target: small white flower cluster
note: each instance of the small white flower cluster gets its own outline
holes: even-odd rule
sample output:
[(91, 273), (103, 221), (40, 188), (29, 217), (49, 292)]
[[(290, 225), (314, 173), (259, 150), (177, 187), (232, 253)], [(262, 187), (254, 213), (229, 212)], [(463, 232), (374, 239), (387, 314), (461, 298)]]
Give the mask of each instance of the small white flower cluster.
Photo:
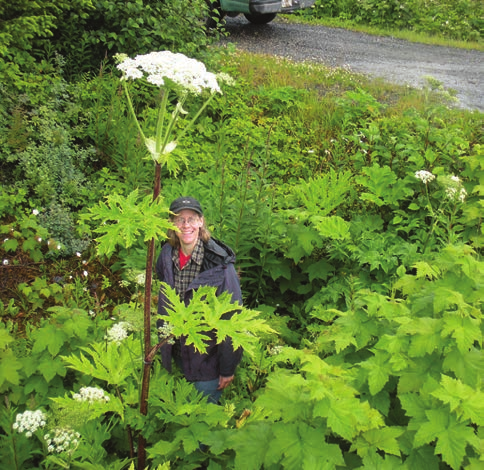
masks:
[(445, 192), (448, 199), (453, 201), (457, 201), (464, 202), (467, 196), (467, 192), (462, 185), (460, 178), (452, 174), (446, 183)]
[[(172, 336), (173, 332), (173, 326), (166, 322), (164, 322), (164, 324), (160, 327), (158, 327), (158, 331), (160, 340), (163, 340)], [(172, 337), (168, 342), (168, 344), (174, 344), (174, 340)]]
[(145, 286), (146, 280), (146, 273), (144, 272), (142, 272), (135, 277), (135, 281), (137, 285), (141, 286)]
[(230, 86), (234, 86), (235, 85), (235, 81), (232, 76), (224, 72), (221, 72), (216, 75), (218, 80), (219, 81), (226, 84)]
[(435, 179), (435, 175), (428, 171), (424, 170), (420, 170), (415, 173), (415, 177), (420, 180), (425, 184), (427, 184)]
[(33, 433), (39, 429), (44, 427), (46, 423), (46, 416), (41, 410), (31, 411), (28, 410), (24, 412), (17, 414), (15, 422), (12, 427), (20, 433), (25, 433), (26, 437), (31, 437)]
[(278, 355), (283, 351), (284, 347), (279, 345), (278, 345), (271, 347), (269, 350), (269, 355), (274, 356)]
[(92, 405), (95, 402), (107, 403), (110, 399), (109, 396), (105, 394), (104, 390), (96, 387), (83, 387), (78, 391), (80, 392), (73, 395), (73, 399), (80, 402), (87, 402)]
[(54, 429), (52, 434), (47, 434), (43, 437), (47, 444), (47, 449), (49, 453), (58, 453), (65, 452), (74, 451), (79, 444), (80, 434), (76, 432), (71, 429), (66, 427), (67, 428), (58, 428)]
[(119, 344), (128, 337), (129, 332), (132, 328), (131, 324), (127, 322), (119, 322), (112, 327), (107, 331), (107, 335), (104, 337), (110, 342), (115, 342)]
[(188, 91), (199, 95), (204, 89), (208, 89), (213, 93), (221, 91), (215, 74), (207, 71), (205, 66), (202, 62), (189, 58), (182, 54), (169, 51), (158, 51), (143, 55), (138, 55), (133, 59), (120, 57), (122, 62), (116, 67), (123, 72), (123, 79), (139, 79), (143, 77), (146, 72), (147, 81), (157, 86), (163, 86), (165, 83), (164, 79), (167, 78)]

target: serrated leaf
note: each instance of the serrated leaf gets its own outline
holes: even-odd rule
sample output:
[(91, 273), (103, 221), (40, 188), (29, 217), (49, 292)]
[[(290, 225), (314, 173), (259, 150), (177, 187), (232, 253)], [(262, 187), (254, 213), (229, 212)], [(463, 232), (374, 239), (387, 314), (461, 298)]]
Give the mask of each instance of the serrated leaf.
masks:
[(96, 206), (90, 208), (90, 214), (83, 215), (82, 218), (98, 221), (98, 226), (94, 231), (101, 235), (96, 239), (98, 243), (98, 253), (110, 257), (118, 244), (129, 249), (141, 237), (145, 242), (152, 239), (159, 240), (166, 237), (166, 230), (172, 226), (163, 215), (164, 211), (168, 216), (168, 210), (161, 205), (161, 197), (154, 203), (151, 196), (146, 196), (139, 201), (138, 190), (134, 190), (126, 197), (116, 194), (107, 195), (106, 202), (101, 202)]
[(391, 369), (389, 361), (390, 355), (377, 350), (374, 356), (361, 363), (361, 366), (368, 371), (368, 382), (371, 395), (375, 395), (380, 392), (388, 381), (391, 373)]
[(4, 349), (7, 345), (13, 341), (14, 341), (14, 338), (4, 329), (0, 329), (0, 350)]
[(36, 330), (32, 334), (34, 341), (32, 353), (37, 354), (47, 349), (53, 357), (57, 355), (66, 341), (68, 341), (68, 337), (62, 329), (62, 328), (52, 324), (48, 324)]
[(422, 357), (428, 354), (441, 350), (444, 344), (441, 334), (442, 324), (442, 320), (428, 317), (421, 318), (417, 318), (404, 324), (399, 327), (398, 334), (411, 335), (408, 353), (410, 357)]
[(459, 418), (468, 419), (473, 423), (482, 426), (484, 425), (484, 393), (464, 384), (459, 380), (443, 375), (442, 375), (440, 387), (431, 394), (440, 400), (444, 403), (449, 405), (451, 411), (455, 412)]
[[(463, 353), (467, 352), (473, 347), (475, 343), (480, 344), (482, 343), (482, 333), (480, 329), (481, 321), (477, 319), (468, 317), (464, 317), (457, 313), (445, 314), (443, 321), (442, 336), (450, 336), (455, 339), (459, 350)], [(440, 289), (439, 291), (439, 297), (440, 295)]]
[(93, 359), (91, 361), (81, 353), (79, 357), (75, 355), (61, 357), (67, 363), (69, 367), (85, 374), (105, 381), (109, 384), (120, 385), (133, 373), (133, 368), (137, 368), (142, 359), (141, 351), (139, 342), (130, 335), (119, 345), (114, 342), (102, 343), (93, 343), (88, 347), (80, 348)]
[(411, 267), (417, 270), (416, 277), (418, 279), (423, 278), (427, 278), (431, 280), (439, 278), (441, 274), (440, 269), (436, 266), (432, 266), (428, 263), (423, 261), (419, 261)]
[(428, 410), (426, 413), (428, 421), (422, 424), (417, 431), (414, 441), (414, 445), (418, 447), (423, 444), (428, 444), (437, 439), (436, 452), (442, 454), (443, 460), (456, 470), (460, 469), (461, 465), (466, 454), (466, 446), (477, 439), (474, 432), (469, 426), (458, 422), (452, 414), (445, 410)]
[(284, 468), (290, 470), (329, 470), (333, 469), (338, 465), (344, 465), (344, 460), (339, 446), (325, 443), (325, 429), (321, 428), (315, 428), (304, 423), (285, 424), (279, 423), (275, 423), (272, 428), (274, 438), (270, 443), (265, 462), (268, 467), (272, 464), (281, 463)]
[(293, 193), (308, 212), (312, 214), (317, 214), (324, 217), (333, 211), (333, 210), (346, 201), (347, 194), (351, 191), (353, 184), (352, 180), (353, 176), (350, 171), (338, 172), (332, 170), (328, 173), (314, 178), (310, 178), (306, 181), (302, 180), (291, 189)]
[(10, 238), (12, 239), (8, 239), (3, 242), (2, 246), (5, 251), (16, 251), (18, 247), (19, 243), (18, 242), (15, 238)]
[(244, 470), (261, 469), (265, 460), (268, 447), (267, 443), (273, 439), (272, 429), (270, 423), (259, 422), (244, 426), (232, 433), (227, 441), (227, 445), (231, 448), (235, 450), (235, 470)]
[(310, 282), (316, 279), (323, 280), (327, 280), (330, 274), (334, 272), (334, 266), (330, 264), (327, 260), (323, 259), (319, 261), (312, 263), (303, 270), (308, 273)]
[(414, 449), (413, 447), (405, 461), (407, 465), (408, 470), (417, 469), (435, 470), (439, 470), (439, 466), (440, 460), (434, 455), (434, 451), (433, 447), (428, 445), (421, 447)]
[(370, 426), (370, 416), (367, 414), (368, 406), (361, 403), (356, 398), (341, 398), (332, 394), (333, 396), (325, 398), (316, 402), (314, 406), (314, 416), (326, 417), (328, 426), (333, 432), (341, 436), (348, 441), (352, 441), (357, 434), (364, 428)]
[(216, 289), (212, 287), (202, 286), (195, 290), (191, 302), (186, 306), (174, 289), (166, 284), (162, 284), (163, 291), (167, 298), (168, 304), (167, 309), (168, 315), (161, 317), (173, 327), (172, 334), (176, 337), (184, 337), (187, 344), (191, 345), (202, 352), (206, 350), (207, 331), (214, 331), (218, 344), (230, 338), (234, 350), (240, 347), (249, 355), (253, 355), (259, 342), (258, 335), (276, 333), (266, 321), (261, 318), (259, 312), (241, 306), (233, 303), (231, 294), (227, 292), (217, 296)]
[(307, 384), (304, 378), (298, 374), (292, 374), (281, 370), (273, 373), (269, 376), (265, 392), (258, 397), (255, 403), (262, 407), (270, 413), (273, 419), (281, 419), (285, 422), (290, 422), (296, 420), (309, 418), (312, 414), (311, 397), (307, 391)]
[(49, 389), (49, 385), (43, 376), (39, 375), (35, 375), (30, 377), (25, 386), (24, 393), (29, 394), (34, 391), (42, 396), (47, 394)]
[(18, 385), (20, 381), (20, 376), (18, 372), (22, 366), (21, 362), (17, 359), (13, 352), (9, 349), (8, 349), (0, 354), (0, 387), (2, 387), (4, 383), (9, 383), (14, 385)]
[(124, 421), (124, 408), (123, 404), (119, 398), (110, 394), (104, 394), (109, 397), (109, 401), (103, 401), (83, 402), (77, 401), (72, 398), (66, 396), (62, 397), (54, 397), (50, 399), (61, 408), (72, 410), (76, 410), (77, 413), (83, 417), (83, 421), (88, 421), (100, 418), (102, 416), (108, 413), (117, 413)]
[(57, 358), (45, 357), (39, 362), (38, 370), (42, 375), (48, 384), (56, 375), (64, 377), (66, 373), (66, 369), (62, 362), (60, 358), (56, 357)]
[(290, 244), (285, 254), (286, 257), (292, 259), (297, 265), (303, 257), (311, 255), (315, 248), (321, 244), (321, 237), (313, 228), (300, 224), (292, 224), (287, 227), (287, 234), (290, 239)]
[(360, 456), (364, 456), (371, 450), (377, 449), (386, 453), (398, 456), (400, 456), (400, 448), (397, 439), (399, 437), (405, 432), (405, 428), (390, 426), (388, 426), (381, 429), (372, 429), (363, 433), (357, 440), (354, 446)]
[(463, 352), (457, 349), (450, 350), (444, 360), (443, 365), (443, 371), (452, 371), (461, 381), (474, 387), (477, 387), (481, 379), (484, 375), (484, 355), (480, 349), (472, 348), (468, 351)]
[(346, 239), (350, 237), (350, 232), (349, 234), (351, 224), (347, 222), (338, 216), (331, 216), (325, 217), (315, 216), (310, 219), (321, 236), (326, 238), (338, 240), (342, 240)]

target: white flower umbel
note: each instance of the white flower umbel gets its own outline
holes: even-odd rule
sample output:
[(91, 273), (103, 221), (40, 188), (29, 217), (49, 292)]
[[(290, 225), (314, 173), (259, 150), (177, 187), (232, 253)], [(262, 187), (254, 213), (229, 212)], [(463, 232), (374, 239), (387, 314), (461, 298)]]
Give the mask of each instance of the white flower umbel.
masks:
[(415, 173), (415, 177), (420, 180), (425, 184), (427, 184), (435, 179), (435, 175), (428, 171), (424, 170), (420, 170)]
[(158, 51), (143, 55), (138, 55), (134, 59), (126, 58), (116, 67), (123, 72), (123, 79), (131, 79), (135, 80), (145, 77), (148, 82), (157, 86), (161, 86), (165, 85), (165, 79), (170, 80), (188, 91), (199, 95), (205, 88), (212, 92), (221, 92), (216, 75), (207, 71), (205, 66), (202, 62), (189, 58), (182, 54), (169, 51)]
[(44, 435), (44, 440), (46, 441), (47, 447), (49, 453), (53, 453), (72, 452), (76, 449), (79, 443), (80, 438), (80, 434), (67, 427), (62, 428), (55, 428), (51, 433)]
[(105, 337), (109, 342), (115, 342), (119, 344), (128, 337), (129, 332), (132, 328), (131, 324), (127, 322), (119, 322), (109, 329)]
[(269, 349), (269, 355), (274, 356), (278, 355), (283, 351), (284, 347), (279, 345), (275, 345)]
[(39, 429), (44, 427), (46, 423), (46, 416), (41, 410), (31, 411), (28, 410), (24, 412), (17, 414), (15, 422), (12, 427), (20, 433), (25, 433), (26, 436), (29, 437)]
[(439, 182), (441, 183), (445, 190), (446, 197), (452, 202), (459, 202), (464, 203), (467, 196), (467, 190), (463, 187), (461, 179), (458, 176), (452, 175), (449, 176), (445, 176), (439, 177)]
[(78, 391), (80, 392), (73, 395), (73, 399), (80, 402), (88, 402), (90, 405), (96, 402), (101, 403), (107, 403), (110, 399), (108, 395), (106, 395), (105, 391), (99, 388), (95, 387), (83, 387)]
[(164, 322), (162, 326), (158, 327), (158, 331), (160, 340), (164, 340), (169, 338), (168, 343), (169, 344), (174, 344), (174, 339), (172, 338), (173, 332), (173, 326), (166, 322)]
[[(164, 165), (182, 137), (193, 124), (214, 96), (221, 91), (216, 74), (207, 71), (205, 66), (202, 62), (189, 58), (182, 54), (169, 51), (158, 51), (143, 55), (138, 55), (133, 59), (119, 53), (116, 57), (120, 63), (116, 67), (123, 73), (121, 78), (128, 101), (130, 111), (134, 118), (140, 134), (148, 151), (155, 162)], [(145, 135), (137, 118), (126, 83), (131, 80), (143, 80), (161, 89), (161, 96), (156, 125), (156, 134), (152, 137)], [(205, 90), (210, 94), (189, 123), (179, 133), (175, 139), (173, 135), (178, 127), (174, 125), (181, 115), (188, 114), (183, 107), (190, 94), (201, 95)], [(168, 95), (173, 92), (177, 98), (175, 106), (171, 113), (168, 109)], [(229, 77), (224, 75), (220, 79), (225, 83), (229, 83)]]

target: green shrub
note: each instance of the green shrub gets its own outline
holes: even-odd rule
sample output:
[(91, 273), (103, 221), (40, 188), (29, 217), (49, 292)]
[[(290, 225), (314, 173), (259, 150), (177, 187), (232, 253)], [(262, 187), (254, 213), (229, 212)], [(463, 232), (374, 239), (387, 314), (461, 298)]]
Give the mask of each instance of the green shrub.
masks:
[(330, 17), (367, 25), (379, 27), (383, 29), (407, 29), (422, 33), (441, 36), (451, 39), (469, 41), (480, 41), (484, 35), (483, 20), (484, 6), (479, 0), (440, 0), (436, 1), (410, 0), (317, 0), (311, 15), (318, 17)]

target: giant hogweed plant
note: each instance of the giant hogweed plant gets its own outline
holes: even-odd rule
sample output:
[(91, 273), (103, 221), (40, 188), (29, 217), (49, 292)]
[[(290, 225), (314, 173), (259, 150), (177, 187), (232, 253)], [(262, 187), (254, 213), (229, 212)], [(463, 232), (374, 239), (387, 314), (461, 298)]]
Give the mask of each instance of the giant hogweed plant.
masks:
[[(107, 197), (107, 203), (101, 203), (90, 211), (89, 217), (102, 223), (94, 232), (100, 233), (98, 250), (99, 254), (111, 255), (118, 244), (128, 248), (141, 236), (148, 245), (146, 264), (144, 307), (144, 368), (141, 388), (140, 411), (142, 415), (147, 415), (150, 371), (153, 360), (163, 341), (152, 346), (151, 331), (151, 316), (152, 270), (154, 258), (155, 242), (164, 236), (167, 228), (175, 228), (167, 221), (162, 219), (161, 215), (168, 212), (162, 208), (161, 187), (161, 169), (166, 166), (170, 172), (176, 172), (179, 168), (179, 163), (173, 152), (183, 137), (217, 93), (221, 91), (216, 75), (207, 71), (203, 63), (186, 57), (182, 54), (174, 54), (168, 51), (139, 55), (134, 59), (123, 56), (118, 56), (119, 63), (118, 68), (122, 73), (122, 81), (130, 112), (137, 126), (140, 138), (144, 143), (147, 151), (154, 163), (154, 184), (152, 198), (146, 197), (142, 200), (141, 204), (137, 204), (138, 194), (135, 189), (127, 198), (115, 194)], [(148, 135), (143, 128), (136, 113), (128, 86), (128, 80), (141, 80), (153, 87), (159, 95), (155, 102), (155, 116), (154, 135)], [(188, 113), (184, 108), (189, 97), (194, 95), (202, 97), (202, 103), (184, 126), (180, 125), (180, 118)], [(138, 466), (143, 469), (145, 461), (145, 438), (140, 433), (138, 455)], [(219, 80), (228, 80), (227, 76), (219, 76)], [(196, 344), (197, 349), (204, 345)], [(171, 107), (171, 100), (176, 102)]]

